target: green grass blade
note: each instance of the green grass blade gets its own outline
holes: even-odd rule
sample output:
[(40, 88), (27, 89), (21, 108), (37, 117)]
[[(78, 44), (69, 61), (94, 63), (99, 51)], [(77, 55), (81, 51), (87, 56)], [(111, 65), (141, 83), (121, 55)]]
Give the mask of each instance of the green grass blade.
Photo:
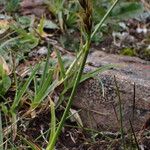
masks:
[[(55, 51), (57, 55), (59, 66), (62, 80), (63, 79), (65, 79), (66, 75), (66, 72), (64, 64), (61, 56), (59, 51), (56, 49), (55, 50)], [(64, 83), (63, 81), (64, 84), (65, 89), (67, 87), (66, 82), (66, 80), (64, 80)]]
[(45, 19), (42, 15), (42, 19), (41, 17), (39, 25), (37, 29), (40, 35), (42, 35), (44, 31), (44, 27)]
[(49, 68), (49, 64), (50, 52), (49, 48), (48, 47), (48, 52), (46, 62), (44, 68), (44, 69), (40, 82), (39, 88), (41, 88), (47, 76)]
[(67, 76), (71, 73), (73, 69), (77, 64), (78, 62), (81, 58), (84, 52), (85, 51), (81, 50), (80, 51), (78, 54), (76, 59), (75, 59), (67, 70), (66, 72), (66, 76)]
[(2, 125), (1, 114), (1, 110), (0, 113), (0, 150), (3, 150), (3, 134)]
[(95, 69), (95, 70), (88, 73), (82, 75), (80, 82), (80, 83), (86, 80), (95, 76), (99, 73), (103, 72), (110, 69), (114, 67), (116, 65), (105, 65), (105, 66)]
[(56, 121), (55, 110), (55, 106), (54, 102), (50, 99), (50, 103), (51, 113), (51, 129), (49, 142), (47, 147), (46, 150), (49, 150), (49, 146), (51, 141), (55, 134), (56, 130)]
[(119, 0), (116, 0), (113, 4), (109, 9), (100, 22), (96, 25), (95, 29), (92, 34), (91, 36), (91, 40), (97, 32), (102, 26), (105, 21), (115, 6), (118, 4)]
[(33, 79), (34, 85), (34, 95), (37, 95), (38, 87), (36, 75)]
[(33, 101), (33, 103), (36, 102), (36, 103), (40, 103), (44, 98), (42, 97), (46, 97), (45, 94), (45, 93), (50, 85), (52, 81), (53, 72), (54, 71), (50, 70), (47, 78), (44, 78), (46, 79), (42, 82), (45, 82), (40, 86), (42, 87), (38, 87), (41, 89), (37, 92), (37, 96), (36, 94), (35, 97)]
[(59, 51), (56, 49), (55, 50), (55, 51), (57, 55), (59, 65), (62, 77), (63, 78), (65, 78), (66, 74), (66, 73), (63, 61)]
[(39, 68), (39, 66), (38, 64), (32, 72), (30, 76), (24, 84), (20, 90), (17, 90), (17, 95), (16, 93), (15, 98), (10, 110), (12, 113), (13, 113), (16, 108), (19, 104), (20, 101), (22, 97), (26, 91), (30, 83), (33, 79), (36, 73)]

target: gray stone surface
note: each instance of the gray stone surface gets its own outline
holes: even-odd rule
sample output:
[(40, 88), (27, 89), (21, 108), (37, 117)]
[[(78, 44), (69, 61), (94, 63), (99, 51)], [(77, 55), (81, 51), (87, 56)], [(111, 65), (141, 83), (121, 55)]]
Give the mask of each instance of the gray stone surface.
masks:
[[(87, 127), (96, 129), (100, 131), (112, 131), (117, 132), (120, 128), (119, 105), (118, 97), (116, 93), (116, 88), (114, 80), (114, 76), (115, 76), (118, 84), (120, 93), (123, 110), (122, 112), (123, 116), (123, 124), (126, 131), (130, 129), (129, 119), (131, 119), (135, 131), (141, 130), (143, 125), (150, 116), (150, 62), (142, 60), (138, 58), (108, 54), (98, 51), (96, 51), (89, 55), (89, 56), (85, 70), (93, 70), (106, 64), (113, 64), (118, 65), (114, 68), (97, 75), (94, 79), (89, 79), (80, 85), (74, 100), (73, 106), (82, 110), (80, 113), (80, 115), (84, 125)], [(135, 105), (133, 105), (134, 101), (134, 82), (135, 84)], [(102, 84), (104, 88), (104, 95), (103, 97)], [(134, 111), (134, 117), (132, 116)]]

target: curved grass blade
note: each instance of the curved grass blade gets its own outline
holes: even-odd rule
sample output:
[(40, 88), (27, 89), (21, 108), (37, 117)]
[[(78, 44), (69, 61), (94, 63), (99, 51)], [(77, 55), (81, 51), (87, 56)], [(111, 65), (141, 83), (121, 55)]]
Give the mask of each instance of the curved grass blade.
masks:
[(66, 73), (65, 69), (62, 58), (59, 51), (56, 49), (55, 50), (55, 51), (57, 55), (59, 65), (61, 74), (63, 79), (64, 77), (65, 79)]
[(95, 76), (99, 73), (101, 73), (107, 70), (111, 69), (115, 67), (115, 65), (105, 65), (105, 66), (95, 69), (95, 70), (85, 74), (83, 74), (81, 78), (80, 83), (86, 80)]
[(49, 141), (48, 145), (46, 149), (47, 150), (49, 150), (49, 146), (51, 141), (55, 134), (56, 130), (56, 121), (55, 110), (55, 106), (54, 102), (50, 99), (50, 103), (51, 113), (51, 129)]
[(3, 150), (3, 134), (2, 125), (1, 114), (1, 110), (0, 113), (0, 150)]

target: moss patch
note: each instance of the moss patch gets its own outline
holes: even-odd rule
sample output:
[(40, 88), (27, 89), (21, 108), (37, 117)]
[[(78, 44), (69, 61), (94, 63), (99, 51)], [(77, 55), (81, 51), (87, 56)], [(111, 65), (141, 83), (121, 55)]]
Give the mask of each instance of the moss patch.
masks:
[(127, 56), (136, 56), (136, 53), (134, 49), (129, 48), (125, 48), (121, 50), (121, 54)]

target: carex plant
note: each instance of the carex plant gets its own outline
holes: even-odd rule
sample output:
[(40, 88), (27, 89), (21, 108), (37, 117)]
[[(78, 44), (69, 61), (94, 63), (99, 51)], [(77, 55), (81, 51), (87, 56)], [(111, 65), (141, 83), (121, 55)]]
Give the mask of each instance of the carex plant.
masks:
[[(87, 57), (89, 53), (91, 42), (91, 40), (97, 31), (99, 30), (106, 19), (119, 0), (116, 0), (101, 20), (97, 25), (93, 27), (93, 21), (92, 17), (93, 11), (92, 0), (78, 0), (81, 10), (79, 13), (79, 18), (81, 26), (81, 35), (83, 39), (83, 43), (80, 48), (79, 52), (76, 58), (70, 65), (67, 70), (59, 53), (56, 49), (56, 52), (58, 60), (59, 68), (59, 72), (60, 76), (58, 78), (54, 78), (54, 75), (57, 70), (57, 67), (50, 68), (49, 65), (49, 56), (50, 52), (48, 52), (48, 54), (44, 69), (42, 75), (40, 79), (41, 80), (37, 82), (36, 77), (36, 75), (39, 70), (41, 64), (36, 65), (34, 69), (30, 68), (32, 70), (30, 75), (23, 85), (21, 84), (17, 85), (17, 88), (13, 103), (12, 104), (9, 111), (11, 115), (12, 119), (12, 123), (14, 123), (14, 137), (15, 137), (17, 133), (16, 128), (16, 122), (18, 119), (17, 113), (19, 106), (20, 103), (23, 97), (27, 92), (28, 88), (32, 81), (34, 81), (34, 85), (33, 96), (32, 96), (29, 110), (27, 114), (31, 113), (32, 112), (43, 102), (47, 96), (50, 101), (51, 113), (50, 134), (49, 141), (46, 150), (53, 150), (63, 127), (66, 119), (68, 116), (73, 100), (75, 94), (79, 83), (89, 78), (94, 76), (94, 75), (107, 69), (113, 67), (111, 66), (107, 66), (100, 68), (97, 69), (87, 74), (83, 74), (83, 70), (86, 63)], [(61, 118), (60, 122), (56, 123), (55, 109), (56, 109), (55, 105), (51, 99), (49, 95), (53, 93), (53, 92), (59, 85), (63, 85), (64, 89), (60, 95), (60, 105), (62, 100), (61, 97), (63, 95), (70, 89), (72, 90), (70, 96), (68, 100), (66, 100), (66, 106), (63, 114)]]
[(79, 63), (80, 61), (79, 70), (77, 72), (71, 94), (67, 103), (67, 105), (64, 112), (60, 122), (59, 123), (58, 127), (57, 127), (55, 132), (54, 130), (53, 136), (50, 140), (48, 145), (46, 149), (49, 150), (53, 150), (58, 137), (62, 129), (67, 116), (71, 107), (72, 102), (77, 89), (77, 87), (80, 81), (82, 74), (86, 61), (89, 51), (91, 42), (91, 38), (92, 24), (92, 2), (88, 0), (80, 0), (79, 2), (81, 6), (82, 10), (80, 19), (81, 21), (82, 32), (86, 33), (85, 34), (85, 44), (82, 46), (81, 51), (83, 51), (82, 58), (81, 56)]
[(56, 129), (55, 127), (56, 131), (53, 130), (53, 135), (50, 139), (47, 147), (46, 150), (53, 150), (56, 142), (60, 134), (63, 127), (68, 114), (71, 107), (71, 105), (79, 83), (82, 78), (82, 75), (84, 67), (86, 63), (87, 57), (89, 53), (91, 42), (92, 37), (93, 37), (98, 30), (102, 25), (112, 10), (118, 2), (120, 0), (116, 0), (109, 10), (108, 11), (104, 16), (100, 22), (101, 23), (97, 24), (93, 32), (92, 31), (92, 12), (93, 10), (92, 5), (92, 1), (90, 0), (79, 0), (79, 3), (81, 7), (80, 19), (81, 23), (81, 34), (83, 34), (84, 38), (85, 44), (83, 44), (80, 50), (79, 54), (80, 58), (79, 64), (79, 68), (77, 71), (77, 75), (76, 73), (75, 79), (72, 90), (71, 94), (67, 103), (67, 105), (64, 112), (60, 122), (57, 128)]

